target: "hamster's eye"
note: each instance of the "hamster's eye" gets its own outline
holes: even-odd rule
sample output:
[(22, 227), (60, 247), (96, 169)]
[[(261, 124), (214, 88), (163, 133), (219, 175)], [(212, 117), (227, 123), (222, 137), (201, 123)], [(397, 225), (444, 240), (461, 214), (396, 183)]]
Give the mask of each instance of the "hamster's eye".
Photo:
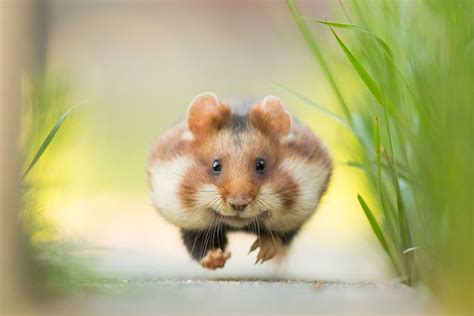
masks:
[(259, 158), (258, 160), (257, 158), (256, 165), (256, 171), (259, 173), (263, 173), (265, 169), (265, 161), (263, 159)]
[(222, 166), (220, 160), (217, 159), (213, 161), (212, 169), (214, 173), (221, 173), (222, 169)]

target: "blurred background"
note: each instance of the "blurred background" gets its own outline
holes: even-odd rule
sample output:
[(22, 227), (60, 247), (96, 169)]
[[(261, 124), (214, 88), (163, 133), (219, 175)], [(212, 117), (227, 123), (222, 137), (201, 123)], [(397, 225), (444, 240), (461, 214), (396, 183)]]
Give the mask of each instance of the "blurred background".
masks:
[[(14, 231), (3, 240), (7, 271), (13, 267), (30, 272), (26, 278), (27, 290), (33, 282), (46, 285), (47, 293), (78, 291), (92, 284), (119, 284), (141, 280), (196, 280), (209, 279), (242, 280), (296, 280), (307, 281), (399, 283), (407, 280), (380, 245), (357, 199), (359, 193), (375, 209), (380, 203), (370, 174), (347, 163), (367, 156), (359, 142), (361, 138), (316, 108), (320, 105), (342, 118), (345, 113), (326, 73), (305, 41), (286, 1), (111, 1), (48, 0), (16, 2), (2, 1), (2, 70), (2, 137), (2, 204), (6, 227), (20, 214), (23, 235)], [(280, 97), (294, 116), (308, 126), (326, 142), (335, 161), (335, 170), (331, 185), (317, 212), (296, 239), (288, 255), (283, 261), (254, 266), (254, 257), (246, 254), (254, 237), (237, 233), (230, 237), (231, 259), (222, 271), (205, 271), (189, 257), (181, 243), (177, 229), (161, 219), (150, 204), (145, 169), (146, 159), (154, 138), (183, 117), (191, 99), (202, 91), (213, 91), (221, 98), (275, 95)], [(367, 3), (358, 7), (351, 6), (351, 1), (297, 1), (301, 15), (325, 20), (353, 22), (347, 17), (361, 9), (357, 20), (369, 23), (375, 12), (384, 12), (377, 23), (386, 23), (378, 34), (390, 42), (417, 44), (403, 30), (393, 31), (396, 24), (411, 26), (415, 17), (403, 15), (416, 7), (415, 12), (434, 25), (441, 25), (467, 8), (449, 11), (448, 17), (438, 17), (427, 11), (440, 3), (434, 1)], [(305, 21), (310, 28), (313, 40), (326, 57), (325, 63), (337, 76), (337, 82), (357, 122), (357, 112), (370, 112), (367, 89), (352, 68), (327, 25)], [(75, 105), (35, 165), (21, 178), (51, 129), (62, 115)], [(471, 22), (464, 32), (466, 41), (457, 43), (457, 48), (473, 49)], [(365, 56), (363, 42), (357, 42), (359, 34), (348, 34), (348, 39), (356, 53)], [(415, 68), (401, 67), (409, 80), (418, 75)], [(427, 28), (418, 30), (415, 36), (426, 33), (436, 37)], [(449, 44), (441, 39), (436, 44), (449, 50)], [(416, 46), (418, 54), (430, 54)], [(473, 80), (468, 78), (462, 83), (467, 87)], [(377, 215), (384, 223), (384, 213)]]

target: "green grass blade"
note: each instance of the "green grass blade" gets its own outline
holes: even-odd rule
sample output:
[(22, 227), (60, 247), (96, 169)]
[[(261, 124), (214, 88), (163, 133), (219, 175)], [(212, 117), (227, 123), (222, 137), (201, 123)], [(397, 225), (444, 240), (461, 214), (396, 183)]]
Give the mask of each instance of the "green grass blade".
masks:
[(378, 102), (382, 105), (382, 97), (380, 89), (373, 78), (372, 78), (368, 72), (357, 59), (354, 55), (335, 32), (331, 26), (330, 28), (332, 32), (343, 51), (346, 56), (355, 69), (358, 74), (364, 82), (371, 93)]
[(393, 59), (393, 54), (389, 46), (385, 41), (365, 27), (358, 25), (346, 23), (333, 22), (324, 20), (316, 19), (314, 18), (302, 17), (302, 19), (309, 21), (315, 22), (333, 27), (339, 28), (342, 29), (348, 29), (356, 31), (365, 33), (370, 35), (375, 39), (378, 44), (383, 50), (386, 55)]
[(367, 171), (369, 166), (367, 164), (355, 161), (348, 161), (347, 160), (346, 165), (357, 168)]
[(368, 29), (363, 26), (353, 24), (336, 22), (318, 19), (314, 18), (306, 17), (303, 16), (302, 19), (305, 20), (322, 24), (339, 28), (344, 29), (349, 29), (363, 32), (367, 33), (371, 33)]
[[(398, 221), (401, 243), (401, 249), (406, 249), (412, 247), (412, 241), (411, 236), (410, 229), (407, 217), (405, 203), (401, 194), (400, 181), (394, 143), (391, 129), (390, 124), (390, 119), (388, 114), (389, 110), (384, 106), (384, 119), (386, 127), (390, 152), (387, 155), (387, 162), (391, 169), (389, 173), (392, 178), (393, 186), (395, 190), (397, 206), (398, 216)], [(407, 266), (409, 266), (411, 262), (406, 262)], [(387, 101), (381, 104), (385, 104), (389, 105)]]
[(380, 132), (378, 119), (376, 116), (374, 119), (374, 129), (373, 133), (374, 137), (374, 143), (376, 158), (377, 176), (377, 180), (379, 193), (382, 209), (384, 214), (386, 227), (387, 227), (391, 238), (397, 248), (400, 248), (398, 244), (398, 240), (396, 237), (395, 229), (391, 214), (393, 214), (393, 208), (390, 207), (387, 197), (383, 188), (382, 177), (382, 162), (381, 151)]
[(41, 144), (34, 157), (23, 174), (21, 178), (23, 180), (29, 173), (44, 153), (60, 128), (66, 119), (73, 110), (77, 108), (80, 104), (77, 104), (73, 106), (63, 114), (55, 124)]
[(365, 201), (360, 194), (357, 197), (360, 204), (368, 220), (371, 227), (379, 242), (385, 251), (390, 255), (390, 252), (385, 238), (375, 217)]
[[(372, 162), (371, 163), (362, 163), (357, 161), (353, 161), (349, 160), (344, 163), (345, 165), (356, 168), (361, 169), (368, 172), (370, 170)], [(413, 185), (417, 184), (416, 183), (411, 177), (407, 171), (400, 170), (400, 168), (398, 169), (400, 178), (409, 183)], [(388, 163), (385, 162), (385, 160), (382, 160), (382, 169), (388, 171), (389, 171), (391, 167), (390, 167)], [(400, 167), (399, 164), (398, 167)]]
[[(387, 133), (390, 151), (387, 155), (387, 161), (391, 169), (390, 172), (392, 179), (396, 197), (396, 202), (398, 217), (398, 224), (400, 239), (399, 251), (413, 247), (410, 229), (404, 200), (401, 193), (399, 172), (398, 172), (396, 156), (393, 138), (390, 125), (390, 119), (388, 113), (388, 102), (384, 102), (384, 117)], [(415, 273), (414, 258), (410, 252), (406, 256), (402, 257), (404, 267), (407, 277), (407, 284), (411, 285), (415, 277)], [(384, 98), (385, 94), (383, 94)]]
[(379, 184), (381, 187), (382, 167), (381, 151), (380, 146), (381, 148), (380, 139), (379, 126), (377, 117), (375, 117), (374, 120), (374, 144), (376, 156), (376, 160), (377, 170)]
[(402, 275), (398, 262), (390, 250), (388, 244), (378, 223), (375, 217), (365, 201), (359, 193), (357, 198), (367, 218), (372, 229), (383, 249), (385, 250), (398, 274)]
[(352, 124), (352, 120), (351, 113), (338, 86), (337, 85), (333, 76), (323, 56), (319, 47), (314, 40), (308, 28), (302, 19), (300, 14), (293, 0), (288, 0), (288, 5), (293, 16), (302, 34), (312, 53), (316, 59), (319, 63), (321, 68), (331, 87), (344, 113), (346, 119), (351, 126)]
[(406, 254), (411, 252), (413, 251), (415, 251), (421, 248), (419, 247), (412, 247), (410, 248), (409, 248), (403, 251), (402, 254)]
[(385, 53), (390, 64), (395, 69), (397, 73), (400, 77), (410, 95), (416, 103), (418, 100), (408, 82), (398, 67), (394, 62), (393, 53), (389, 45), (381, 38), (368, 29), (363, 26), (354, 24), (335, 22), (306, 17), (302, 17), (303, 20), (314, 22), (326, 25), (330, 27), (334, 27), (342, 29), (347, 29), (368, 34), (372, 36), (383, 51)]
[(346, 128), (351, 129), (343, 118), (336, 114), (328, 110), (308, 97), (278, 82), (273, 81), (273, 83), (287, 92), (301, 100), (305, 103), (310, 105), (316, 109), (320, 112), (338, 123)]

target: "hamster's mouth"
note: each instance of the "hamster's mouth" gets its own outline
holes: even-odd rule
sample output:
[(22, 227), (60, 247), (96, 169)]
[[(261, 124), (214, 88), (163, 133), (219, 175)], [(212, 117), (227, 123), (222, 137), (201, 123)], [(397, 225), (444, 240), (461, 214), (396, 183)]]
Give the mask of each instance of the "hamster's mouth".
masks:
[(234, 226), (244, 226), (246, 225), (253, 220), (267, 216), (268, 216), (269, 212), (267, 211), (261, 213), (257, 215), (253, 215), (249, 217), (245, 217), (239, 214), (240, 215), (225, 215), (219, 212), (214, 210), (214, 214), (219, 217), (223, 219), (227, 224)]

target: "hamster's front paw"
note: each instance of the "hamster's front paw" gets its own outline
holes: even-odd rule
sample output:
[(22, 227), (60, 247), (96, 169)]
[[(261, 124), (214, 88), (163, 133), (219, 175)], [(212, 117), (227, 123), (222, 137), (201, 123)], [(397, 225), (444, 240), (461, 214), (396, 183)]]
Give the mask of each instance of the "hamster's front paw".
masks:
[(272, 259), (278, 252), (282, 247), (282, 243), (279, 237), (275, 236), (268, 236), (264, 235), (259, 237), (253, 244), (250, 249), (249, 253), (253, 251), (258, 248), (260, 248), (255, 265), (260, 261), (261, 264), (266, 261)]
[(213, 249), (208, 251), (207, 255), (203, 258), (201, 260), (201, 266), (208, 269), (214, 270), (217, 268), (223, 268), (227, 260), (231, 257), (231, 253), (229, 252), (224, 252), (220, 249)]

